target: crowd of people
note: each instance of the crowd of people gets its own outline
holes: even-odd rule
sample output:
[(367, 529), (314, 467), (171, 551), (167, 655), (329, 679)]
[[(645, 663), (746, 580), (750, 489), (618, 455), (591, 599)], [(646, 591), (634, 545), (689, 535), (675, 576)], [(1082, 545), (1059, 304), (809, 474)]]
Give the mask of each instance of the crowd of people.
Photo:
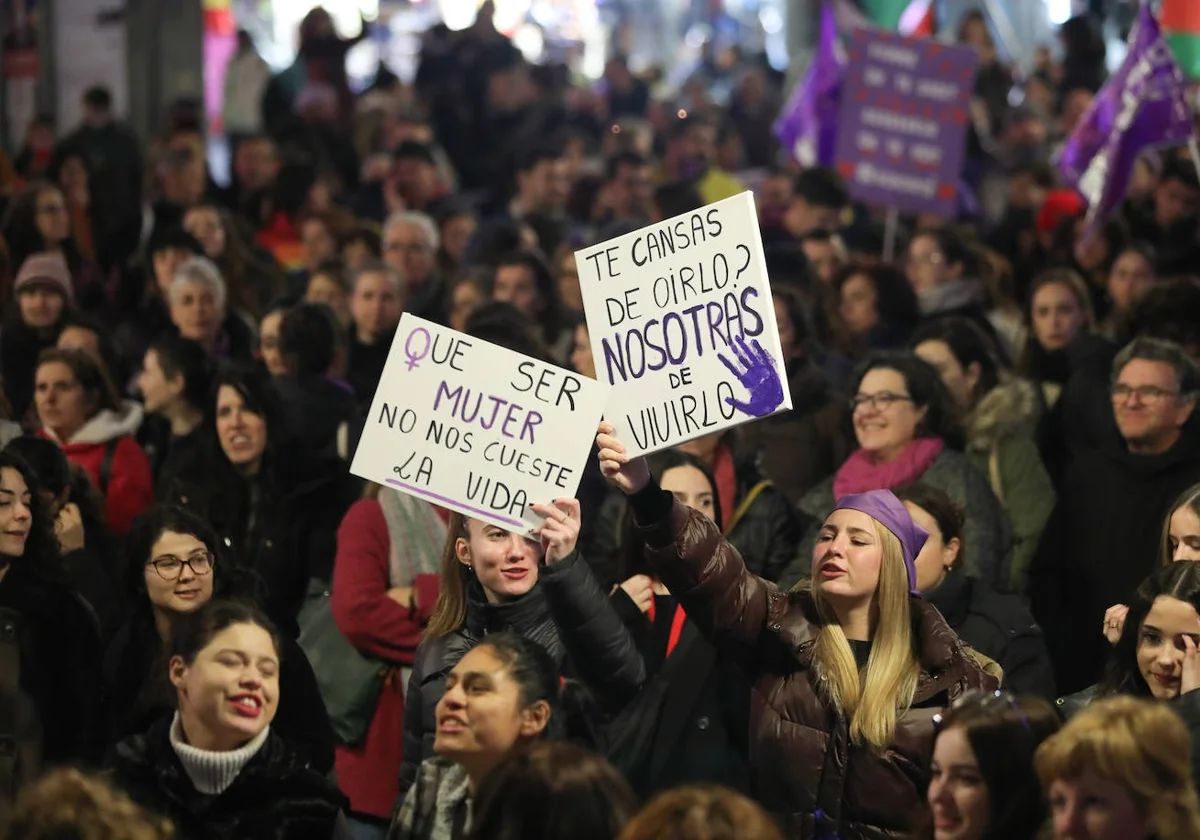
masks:
[[(885, 259), (883, 210), (854, 203), (834, 169), (798, 166), (772, 136), (783, 81), (757, 56), (710, 50), (681, 89), (612, 57), (599, 84), (576, 80), (564, 66), (530, 65), (484, 14), (472, 28), (425, 32), (413, 84), (382, 70), (366, 90), (352, 94), (343, 65), (349, 46), (320, 7), (303, 18), (295, 64), (274, 76), (243, 37), (227, 80), (232, 183), (219, 187), (209, 175), (201, 115), (182, 102), (146, 146), (118, 122), (108, 90), (87, 91), (82, 125), (62, 134), (40, 119), (10, 165), (0, 228), (0, 709), (2, 830), (14, 838), (596, 838), (1158, 838), (1200, 837), (1200, 273), (1200, 180), (1184, 148), (1142, 155), (1122, 207), (1097, 227), (1049, 163), (1105, 79), (1092, 21), (1076, 18), (1060, 31), (1065, 52), (1019, 80), (998, 55), (982, 14), (967, 14), (954, 36), (980, 56), (957, 218), (901, 216), (895, 259)], [(403, 312), (596, 378), (574, 251), (753, 188), (793, 410), (634, 459), (605, 422), (574, 498), (537, 499), (538, 540), (351, 476), (349, 465)]]

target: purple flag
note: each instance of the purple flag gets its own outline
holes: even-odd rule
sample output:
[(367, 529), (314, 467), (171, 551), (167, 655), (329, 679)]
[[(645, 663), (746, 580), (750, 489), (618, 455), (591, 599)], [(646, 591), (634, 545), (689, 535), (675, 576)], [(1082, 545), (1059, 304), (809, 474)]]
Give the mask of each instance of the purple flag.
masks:
[(1143, 3), (1129, 40), (1129, 50), (1122, 64), (1096, 96), (1091, 106), (1063, 146), (1058, 162), (1065, 183), (1077, 189), (1088, 202), (1087, 225), (1093, 228), (1104, 220), (1124, 198), (1136, 158), (1148, 147), (1187, 141), (1194, 133), (1193, 117), (1186, 96), (1186, 83), (1148, 3)]
[(774, 131), (782, 146), (799, 162), (806, 167), (817, 165), (832, 166), (835, 157), (837, 121), (845, 59), (838, 43), (836, 18), (832, 5), (827, 0), (822, 5), (818, 49), (803, 79), (795, 88), (774, 127)]

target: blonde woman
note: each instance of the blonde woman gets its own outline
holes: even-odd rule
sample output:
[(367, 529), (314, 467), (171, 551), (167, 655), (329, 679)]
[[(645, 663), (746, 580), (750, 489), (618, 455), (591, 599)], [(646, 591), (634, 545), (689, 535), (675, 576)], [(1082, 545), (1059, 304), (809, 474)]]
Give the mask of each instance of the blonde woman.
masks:
[(1189, 732), (1180, 718), (1166, 705), (1127, 696), (1117, 696), (1094, 703), (1070, 721), (1062, 730), (1042, 743), (1035, 756), (1035, 767), (1050, 804), (1054, 839), (1086, 837), (1095, 840), (1182, 840), (1200, 837), (1200, 806), (1192, 780)]
[(648, 560), (702, 631), (741, 663), (752, 682), (750, 741), (751, 784), (754, 797), (776, 815), (787, 837), (909, 837), (916, 828), (929, 778), (935, 713), (969, 689), (995, 690), (996, 682), (965, 656), (962, 644), (938, 612), (916, 594), (914, 561), (927, 536), (890, 491), (875, 491), (842, 497), (821, 528), (812, 554), (811, 583), (787, 593), (748, 572), (743, 561), (708, 517), (679, 503), (653, 481), (644, 458), (630, 458), (611, 424), (604, 422), (597, 439), (601, 469), (611, 483), (630, 497), (636, 523), (646, 542)]

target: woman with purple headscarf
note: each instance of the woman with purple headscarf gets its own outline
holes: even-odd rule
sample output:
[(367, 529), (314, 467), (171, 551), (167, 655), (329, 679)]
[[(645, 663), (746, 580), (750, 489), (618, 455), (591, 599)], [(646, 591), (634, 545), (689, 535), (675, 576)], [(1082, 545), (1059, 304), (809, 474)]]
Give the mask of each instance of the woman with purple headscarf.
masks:
[(915, 559), (927, 537), (891, 491), (879, 490), (843, 496), (823, 523), (812, 554), (811, 580), (789, 593), (749, 573), (739, 555), (707, 517), (680, 504), (655, 483), (643, 458), (630, 458), (610, 423), (602, 423), (597, 440), (601, 470), (613, 485), (629, 496), (636, 525), (647, 545), (647, 559), (704, 633), (744, 668), (752, 683), (750, 741), (751, 781), (754, 797), (775, 813), (788, 836), (856, 838), (909, 837), (917, 827), (923, 805), (934, 732), (934, 715), (969, 689), (995, 690), (997, 682), (965, 655), (963, 645), (941, 616), (916, 593)]

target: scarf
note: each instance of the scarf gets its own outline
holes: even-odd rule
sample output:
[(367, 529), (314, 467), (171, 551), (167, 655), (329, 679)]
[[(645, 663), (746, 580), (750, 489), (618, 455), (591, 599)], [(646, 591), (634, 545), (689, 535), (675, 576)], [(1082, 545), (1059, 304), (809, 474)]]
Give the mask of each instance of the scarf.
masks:
[(881, 489), (890, 489), (915, 480), (924, 474), (944, 449), (942, 438), (930, 437), (915, 438), (897, 458), (885, 463), (877, 463), (868, 452), (860, 448), (850, 455), (834, 476), (833, 493), (835, 501), (848, 494), (858, 493)]
[(388, 530), (390, 547), (389, 560), (389, 587), (411, 587), (419, 574), (439, 574), (439, 563), (446, 536), (446, 525), (437, 514), (433, 506), (417, 497), (384, 487), (377, 496)]

